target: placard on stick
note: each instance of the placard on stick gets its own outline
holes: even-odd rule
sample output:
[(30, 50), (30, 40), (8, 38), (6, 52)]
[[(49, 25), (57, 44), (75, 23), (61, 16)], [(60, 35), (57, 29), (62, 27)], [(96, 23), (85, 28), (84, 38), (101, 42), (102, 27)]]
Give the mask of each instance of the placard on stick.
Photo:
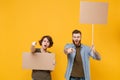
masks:
[(106, 24), (107, 23), (108, 11), (108, 3), (104, 2), (86, 2), (82, 1), (84, 2), (80, 2), (80, 23), (83, 24), (92, 24), (92, 46), (94, 43), (94, 24)]
[(106, 2), (89, 2), (81, 1), (80, 4), (80, 23), (83, 24), (106, 24), (107, 23), (108, 11), (108, 3)]

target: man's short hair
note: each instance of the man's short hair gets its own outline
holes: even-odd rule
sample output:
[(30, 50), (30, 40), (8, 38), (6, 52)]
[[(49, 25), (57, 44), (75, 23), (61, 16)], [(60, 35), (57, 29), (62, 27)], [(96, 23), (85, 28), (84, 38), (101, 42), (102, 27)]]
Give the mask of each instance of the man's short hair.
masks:
[(76, 29), (74, 31), (73, 29), (72, 35), (75, 34), (80, 33), (81, 36), (81, 31)]

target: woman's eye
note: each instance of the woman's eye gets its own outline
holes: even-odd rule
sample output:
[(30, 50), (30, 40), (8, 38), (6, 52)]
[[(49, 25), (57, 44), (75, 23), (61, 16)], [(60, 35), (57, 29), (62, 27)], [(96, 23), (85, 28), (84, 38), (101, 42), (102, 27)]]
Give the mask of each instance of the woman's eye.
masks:
[(46, 42), (45, 40), (44, 42)]

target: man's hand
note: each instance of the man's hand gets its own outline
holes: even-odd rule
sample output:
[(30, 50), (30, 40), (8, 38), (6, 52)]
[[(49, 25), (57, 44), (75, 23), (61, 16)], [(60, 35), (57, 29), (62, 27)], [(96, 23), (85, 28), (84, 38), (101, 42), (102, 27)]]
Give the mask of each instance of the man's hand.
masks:
[(69, 54), (74, 52), (76, 50), (73, 48), (67, 48), (63, 51), (67, 54)]
[(93, 53), (97, 52), (95, 50), (95, 46), (93, 44), (91, 48), (91, 49), (93, 52)]

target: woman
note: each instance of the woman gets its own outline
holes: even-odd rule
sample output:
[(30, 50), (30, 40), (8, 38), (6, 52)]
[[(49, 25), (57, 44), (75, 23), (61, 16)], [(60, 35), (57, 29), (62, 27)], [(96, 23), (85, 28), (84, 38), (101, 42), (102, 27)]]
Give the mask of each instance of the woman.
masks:
[[(52, 36), (47, 35), (45, 36), (43, 36), (39, 42), (39, 43), (41, 47), (42, 48), (35, 48), (36, 42), (33, 42), (31, 47), (31, 51), (34, 55), (36, 52), (45, 53), (49, 53), (47, 50), (47, 48), (49, 48), (53, 46), (53, 41), (51, 37)], [(50, 71), (48, 70), (32, 70), (32, 79), (35, 80), (51, 80), (51, 78)]]

